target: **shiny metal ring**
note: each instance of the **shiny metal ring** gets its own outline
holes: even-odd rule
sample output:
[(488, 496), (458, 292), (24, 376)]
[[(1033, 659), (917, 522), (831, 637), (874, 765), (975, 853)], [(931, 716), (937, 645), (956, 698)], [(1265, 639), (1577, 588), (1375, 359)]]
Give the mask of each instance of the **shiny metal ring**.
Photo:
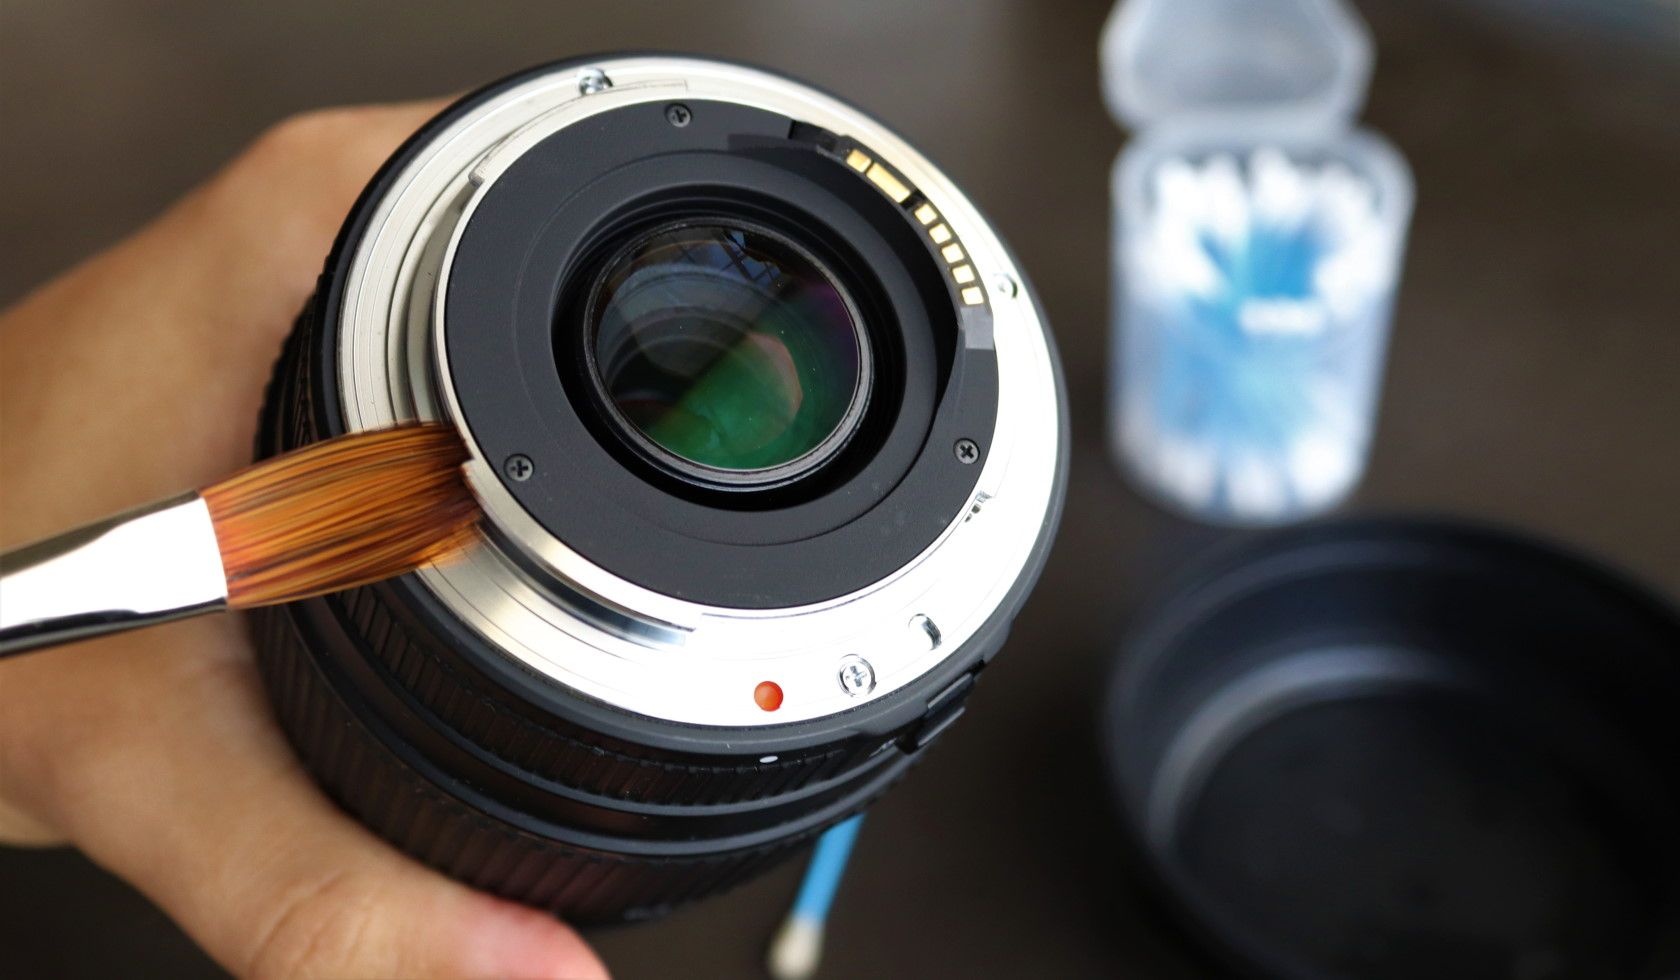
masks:
[[(1053, 505), (1060, 424), (1052, 355), (1036, 306), (1025, 291), (995, 285), (1024, 281), (995, 233), (941, 172), (891, 131), (832, 97), (775, 75), (729, 64), (676, 57), (609, 58), (592, 65), (611, 85), (582, 85), (577, 69), (557, 70), (503, 90), (444, 127), (396, 173), (354, 249), (339, 314), (339, 366), (345, 426), (358, 431), (415, 419), (452, 421), (472, 451), (467, 471), (495, 533), (464, 560), (419, 572), (426, 589), (499, 651), (559, 685), (631, 712), (676, 722), (725, 726), (765, 726), (828, 716), (898, 691), (957, 651), (995, 611), (1024, 571)], [(507, 492), (462, 421), (441, 339), (450, 263), (469, 215), (513, 161), (548, 135), (602, 112), (634, 104), (679, 99), (724, 101), (773, 111), (856, 140), (926, 196), (964, 244), (993, 317), (993, 336), (964, 338), (971, 345), (995, 344), (999, 376), (997, 419), (973, 496), (922, 554), (869, 586), (830, 601), (795, 608), (739, 609), (697, 604), (647, 589), (593, 564), (546, 531)], [(875, 683), (861, 699), (835, 682), (843, 658), (861, 654), (873, 666)], [(783, 690), (783, 705), (772, 716), (742, 694), (773, 677)]]

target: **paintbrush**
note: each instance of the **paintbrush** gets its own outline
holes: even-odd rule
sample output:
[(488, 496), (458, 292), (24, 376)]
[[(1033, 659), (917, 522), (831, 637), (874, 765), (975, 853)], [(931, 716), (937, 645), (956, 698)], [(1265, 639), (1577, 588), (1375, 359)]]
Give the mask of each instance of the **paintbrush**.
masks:
[(122, 514), (0, 555), (0, 656), (218, 611), (278, 604), (383, 580), (450, 557), (472, 541), (480, 512), (461, 471), (467, 452), (455, 433), (442, 425), (416, 424), (360, 433), (320, 442), (262, 462), (203, 489)]

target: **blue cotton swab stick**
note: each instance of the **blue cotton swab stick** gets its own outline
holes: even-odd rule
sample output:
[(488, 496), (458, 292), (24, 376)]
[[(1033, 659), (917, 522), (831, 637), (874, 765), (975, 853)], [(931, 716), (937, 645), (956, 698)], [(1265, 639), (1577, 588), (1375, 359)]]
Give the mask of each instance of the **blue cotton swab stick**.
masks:
[(863, 817), (859, 815), (848, 819), (830, 829), (818, 840), (811, 861), (792, 908), (771, 942), (768, 955), (768, 968), (775, 980), (806, 980), (813, 975), (820, 961), (825, 922), (848, 861)]

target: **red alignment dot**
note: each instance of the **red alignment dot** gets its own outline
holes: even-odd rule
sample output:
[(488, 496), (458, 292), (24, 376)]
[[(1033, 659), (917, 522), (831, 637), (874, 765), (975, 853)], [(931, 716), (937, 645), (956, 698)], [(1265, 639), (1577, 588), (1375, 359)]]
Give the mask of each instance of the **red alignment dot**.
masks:
[(783, 692), (779, 685), (771, 681), (763, 681), (756, 686), (754, 693), (754, 699), (757, 705), (764, 711), (775, 711), (781, 706), (783, 699)]

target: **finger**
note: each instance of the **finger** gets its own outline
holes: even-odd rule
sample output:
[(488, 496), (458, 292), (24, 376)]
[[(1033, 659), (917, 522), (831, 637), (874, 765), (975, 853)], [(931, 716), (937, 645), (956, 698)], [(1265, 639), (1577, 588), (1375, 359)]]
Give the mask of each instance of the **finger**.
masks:
[(307, 780), (277, 734), (246, 656), (241, 626), (232, 616), (188, 622), (9, 664), (0, 706), (4, 741), (15, 748), (19, 803), (65, 833), (92, 858), (149, 895), (219, 962), (237, 974), (255, 976), (603, 976), (605, 970), (576, 934), (550, 916), (475, 892), (402, 856), (331, 806)]
[(283, 339), (312, 289), (338, 228), (360, 190), (401, 140), (441, 107), (439, 102), (329, 110), (302, 115), (275, 127), (208, 183), (136, 234), (35, 292), (0, 319), (0, 415), (8, 420), (6, 440), (0, 440), (0, 470), (30, 473), (31, 481), (51, 492), (0, 496), (0, 537), (12, 544), (215, 479), (249, 458), (251, 436), (267, 377)]

